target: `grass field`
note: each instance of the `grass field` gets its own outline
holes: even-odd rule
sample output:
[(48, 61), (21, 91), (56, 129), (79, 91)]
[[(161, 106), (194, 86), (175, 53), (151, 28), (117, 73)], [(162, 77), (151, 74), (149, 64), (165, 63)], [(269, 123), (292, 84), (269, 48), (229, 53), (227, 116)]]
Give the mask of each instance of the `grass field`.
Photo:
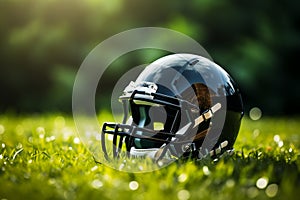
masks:
[(206, 159), (198, 162), (177, 162), (159, 170), (148, 173), (128, 173), (117, 171), (95, 161), (77, 136), (72, 117), (51, 114), (39, 116), (17, 117), (13, 115), (0, 115), (0, 200), (31, 199), (100, 199), (177, 199), (181, 200), (194, 199), (278, 199), (299, 199), (300, 193), (300, 119), (274, 118), (264, 117), (256, 122), (245, 117), (235, 147), (235, 153), (231, 156), (225, 156), (217, 160)]

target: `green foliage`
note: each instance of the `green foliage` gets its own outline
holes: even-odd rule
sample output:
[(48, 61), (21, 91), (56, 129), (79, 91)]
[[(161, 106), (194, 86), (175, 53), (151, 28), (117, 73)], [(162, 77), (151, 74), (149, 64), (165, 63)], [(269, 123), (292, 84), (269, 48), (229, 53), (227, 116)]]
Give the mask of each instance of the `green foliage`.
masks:
[[(68, 116), (56, 115), (43, 115), (18, 117), (11, 115), (0, 115), (0, 199), (7, 199), (177, 199), (181, 200), (188, 199), (288, 199), (296, 199), (299, 194), (300, 178), (300, 164), (299, 119), (273, 118), (267, 118), (255, 121), (245, 118), (235, 146), (235, 153), (231, 156), (225, 155), (217, 160), (206, 159), (199, 161), (179, 161), (159, 170), (149, 173), (127, 173), (114, 170), (94, 160), (92, 156), (78, 138), (72, 118)], [(133, 165), (147, 167), (145, 162), (135, 160)], [(107, 114), (101, 114), (100, 122), (112, 117)]]
[[(274, 114), (282, 114), (299, 113), (298, 101), (300, 93), (293, 90), (300, 87), (294, 63), (298, 63), (299, 41), (299, 1), (295, 0), (283, 1), (258, 0), (248, 1), (244, 0), (222, 1), (196, 0), (183, 1), (175, 0), (153, 0), (149, 1), (133, 0), (84, 0), (0, 0), (0, 58), (1, 62), (0, 85), (0, 111), (13, 110), (23, 112), (58, 111), (71, 112), (71, 102), (72, 82), (80, 65), (88, 54), (96, 45), (113, 35), (126, 30), (139, 27), (163, 27), (170, 28), (188, 35), (200, 43), (210, 54), (213, 59), (230, 73), (240, 86), (246, 101), (247, 110), (255, 106), (260, 107), (265, 113)], [(161, 55), (161, 52), (142, 50), (142, 52), (129, 54), (114, 63), (102, 81), (105, 86), (103, 93), (109, 93), (119, 77), (132, 67), (152, 61)], [(102, 98), (96, 101), (98, 107), (105, 108), (109, 101)]]

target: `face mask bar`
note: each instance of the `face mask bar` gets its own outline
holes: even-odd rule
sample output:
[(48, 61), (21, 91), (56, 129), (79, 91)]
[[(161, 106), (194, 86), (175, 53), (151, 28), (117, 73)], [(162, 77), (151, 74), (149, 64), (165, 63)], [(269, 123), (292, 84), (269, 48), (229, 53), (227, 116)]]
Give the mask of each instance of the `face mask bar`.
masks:
[[(187, 101), (161, 94), (155, 93), (150, 93), (146, 91), (142, 91), (134, 90), (130, 96), (121, 96), (120, 99), (123, 103), (124, 116), (121, 124), (111, 123), (104, 123), (102, 128), (101, 141), (102, 151), (104, 152), (104, 156), (108, 161), (109, 159), (105, 141), (105, 134), (113, 134), (113, 145), (112, 150), (113, 158), (117, 158), (123, 146), (124, 140), (125, 138), (126, 150), (128, 156), (134, 138), (145, 139), (163, 143), (170, 141), (175, 134), (166, 132), (152, 130), (131, 125), (125, 124), (128, 119), (128, 105), (126, 102), (136, 103), (143, 102), (143, 103), (156, 104), (167, 106), (176, 110), (177, 110), (176, 118), (178, 117), (178, 114), (181, 104), (182, 108), (193, 110), (200, 110), (197, 106)], [(144, 135), (137, 134), (138, 131), (142, 131)], [(167, 139), (161, 139), (159, 138), (169, 138)], [(174, 123), (171, 129), (173, 129)], [(174, 122), (177, 120), (175, 119)]]
[[(161, 152), (158, 156), (158, 160), (162, 158), (168, 150), (173, 155), (177, 157), (187, 151), (198, 152), (194, 147), (193, 143), (189, 143), (184, 145), (182, 138), (192, 138), (196, 135), (187, 135), (193, 131), (190, 131), (203, 122), (211, 118), (215, 112), (221, 108), (221, 104), (218, 103), (206, 111), (194, 120), (189, 117), (189, 122), (183, 127), (175, 133), (169, 133), (160, 131), (156, 131), (148, 129), (126, 124), (125, 123), (128, 117), (128, 114), (124, 114), (123, 124), (109, 123), (104, 123), (102, 130), (101, 138), (102, 150), (106, 159), (109, 160), (108, 154), (105, 141), (105, 134), (113, 134), (113, 139), (112, 152), (113, 158), (117, 158), (122, 150), (123, 144), (125, 139), (126, 148), (127, 156), (130, 156), (130, 149), (132, 145), (134, 138), (145, 139), (153, 141), (160, 142), (169, 148), (163, 148)], [(134, 90), (130, 98), (124, 98), (120, 99), (123, 101), (127, 100), (132, 101), (144, 101), (157, 104), (173, 107), (179, 110), (180, 107), (177, 102), (181, 102), (182, 108), (189, 109), (200, 110), (197, 106), (186, 101), (160, 94), (154, 93), (149, 94), (143, 91)], [(189, 148), (182, 148), (182, 150), (178, 152), (178, 148), (174, 148), (177, 146), (185, 146)], [(128, 110), (128, 106), (124, 106), (125, 113), (128, 113), (127, 108)], [(144, 135), (137, 134), (138, 131), (142, 131)], [(168, 145), (171, 141), (172, 145)], [(166, 139), (159, 139), (161, 138), (168, 138)], [(157, 136), (159, 137), (152, 137)]]
[[(109, 158), (106, 146), (105, 139), (105, 134), (112, 134), (113, 136), (113, 146), (112, 150), (113, 158), (117, 158), (122, 149), (124, 142), (124, 136), (125, 138), (125, 142), (126, 146), (127, 156), (129, 156), (130, 147), (132, 146), (133, 140), (134, 138), (145, 139), (157, 142), (165, 143), (166, 141), (165, 139), (161, 139), (159, 138), (170, 137), (174, 137), (174, 134), (160, 131), (156, 131), (144, 128), (142, 128), (130, 125), (123, 124), (109, 123), (104, 123), (103, 125), (102, 132), (101, 136), (102, 150), (106, 159), (109, 160)], [(136, 133), (140, 131), (144, 132), (142, 136)], [(156, 138), (152, 136), (157, 136), (157, 138)]]
[(132, 92), (132, 93), (129, 97), (127, 96), (122, 96), (118, 99), (121, 101), (127, 100), (137, 102), (141, 101), (150, 103), (173, 107), (173, 108), (180, 109), (180, 106), (184, 108), (188, 108), (192, 109), (199, 110), (199, 107), (185, 100), (180, 99), (175, 97), (171, 97), (163, 94), (155, 93), (149, 93), (145, 91), (138, 91), (136, 90)]

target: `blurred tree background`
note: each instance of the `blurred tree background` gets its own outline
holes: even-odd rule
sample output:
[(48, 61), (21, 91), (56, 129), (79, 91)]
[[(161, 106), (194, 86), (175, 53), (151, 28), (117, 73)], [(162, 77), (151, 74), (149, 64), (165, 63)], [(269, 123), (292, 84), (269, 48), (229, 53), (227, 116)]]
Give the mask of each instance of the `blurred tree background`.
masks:
[[(279, 0), (275, 1), (267, 0), (233, 0), (229, 1), (191, 0), (184, 1), (176, 0), (83, 0), (0, 0), (0, 112), (34, 113), (39, 112), (62, 112), (71, 113), (72, 97), (72, 88), (76, 73), (84, 59), (95, 46), (112, 35), (133, 28), (149, 26), (154, 26), (170, 28), (181, 32), (197, 40), (209, 53), (215, 61), (226, 69), (234, 78), (242, 90), (247, 112), (253, 107), (260, 107), (264, 114), (275, 115), (284, 115), (299, 114), (300, 84), (297, 72), (299, 47), (300, 43), (300, 1), (294, 0)], [(114, 68), (106, 71), (107, 78), (102, 79), (107, 86), (103, 92), (109, 94), (113, 86), (109, 81), (116, 82), (118, 78), (131, 67), (151, 61), (166, 53), (152, 50), (146, 50), (142, 52), (134, 52), (119, 59), (114, 64)], [(109, 102), (105, 101), (99, 96), (96, 103), (99, 110), (108, 106)]]

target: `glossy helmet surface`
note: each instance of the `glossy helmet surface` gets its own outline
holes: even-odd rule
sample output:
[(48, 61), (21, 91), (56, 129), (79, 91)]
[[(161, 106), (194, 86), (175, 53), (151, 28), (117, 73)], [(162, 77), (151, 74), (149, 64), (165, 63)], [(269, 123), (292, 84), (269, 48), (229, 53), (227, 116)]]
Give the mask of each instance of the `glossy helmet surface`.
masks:
[[(148, 65), (138, 77), (136, 81), (130, 83), (119, 98), (124, 110), (124, 118), (122, 123), (104, 123), (102, 130), (102, 149), (106, 158), (113, 157), (119, 157), (122, 152), (129, 156), (148, 156), (156, 160), (168, 157), (173, 158), (190, 157), (199, 159), (206, 155), (215, 155), (232, 149), (239, 131), (241, 121), (243, 114), (243, 105), (240, 92), (236, 84), (227, 72), (215, 63), (201, 56), (190, 54), (173, 54), (161, 58)], [(112, 148), (107, 148), (105, 134), (113, 134)]]

